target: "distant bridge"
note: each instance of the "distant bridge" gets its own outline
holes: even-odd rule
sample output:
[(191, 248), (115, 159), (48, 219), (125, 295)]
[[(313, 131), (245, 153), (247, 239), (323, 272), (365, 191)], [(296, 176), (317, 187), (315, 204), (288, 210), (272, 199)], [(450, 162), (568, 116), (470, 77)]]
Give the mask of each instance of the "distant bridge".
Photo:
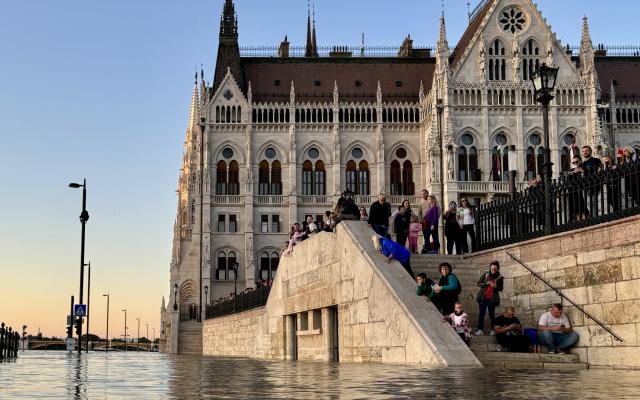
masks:
[[(111, 342), (109, 349), (111, 351), (157, 351), (157, 344), (149, 343), (137, 343)], [(28, 348), (30, 350), (66, 350), (66, 341), (62, 340), (52, 340), (44, 341), (30, 340)], [(106, 342), (94, 343), (90, 343), (90, 351), (106, 351)], [(86, 350), (86, 345), (82, 347)], [(77, 342), (75, 347), (77, 350)]]

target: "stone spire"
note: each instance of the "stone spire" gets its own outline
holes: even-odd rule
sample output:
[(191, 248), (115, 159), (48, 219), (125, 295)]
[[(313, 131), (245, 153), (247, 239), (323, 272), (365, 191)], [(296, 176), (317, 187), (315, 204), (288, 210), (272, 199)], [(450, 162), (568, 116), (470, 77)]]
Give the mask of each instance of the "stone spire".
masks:
[(198, 128), (200, 111), (198, 81), (198, 75), (196, 71), (195, 76), (191, 102), (187, 132), (187, 137), (185, 141), (186, 142), (190, 141), (193, 137), (193, 133), (198, 134)]
[(233, 0), (225, 0), (225, 3), (222, 16), (221, 15), (220, 32), (220, 40), (226, 39), (225, 40), (237, 41), (238, 37), (238, 29), (237, 18), (234, 7)]
[(379, 80), (377, 83), (376, 99), (378, 104), (382, 104), (382, 93), (381, 84)]
[(337, 82), (338, 81), (334, 80), (333, 99), (334, 105), (338, 105), (339, 101), (339, 93), (338, 89)]
[(306, 42), (305, 53), (305, 57), (312, 57), (313, 51), (312, 35), (311, 22), (311, 16), (310, 5), (309, 0), (308, 1), (308, 10), (307, 29)]
[(582, 32), (580, 48), (580, 63), (583, 73), (586, 74), (593, 70), (594, 62), (594, 54), (593, 45), (589, 29), (588, 20), (586, 16), (584, 16), (582, 26)]
[(419, 99), (421, 103), (424, 99), (425, 96), (423, 82), (421, 79), (419, 89)]
[(220, 23), (219, 43), (212, 92), (215, 92), (226, 75), (229, 68), (235, 80), (242, 90), (245, 90), (245, 84), (244, 75), (241, 64), (239, 47), (238, 42), (238, 20), (235, 11), (233, 0), (225, 0), (223, 11)]
[(449, 47), (446, 35), (446, 28), (444, 14), (440, 16), (440, 22), (439, 35), (436, 48), (436, 63), (438, 72), (444, 72), (445, 69), (448, 73), (449, 65)]
[(318, 57), (319, 55), (317, 47), (316, 35), (315, 22), (315, 5), (313, 5), (313, 9), (312, 32), (312, 49), (313, 57)]

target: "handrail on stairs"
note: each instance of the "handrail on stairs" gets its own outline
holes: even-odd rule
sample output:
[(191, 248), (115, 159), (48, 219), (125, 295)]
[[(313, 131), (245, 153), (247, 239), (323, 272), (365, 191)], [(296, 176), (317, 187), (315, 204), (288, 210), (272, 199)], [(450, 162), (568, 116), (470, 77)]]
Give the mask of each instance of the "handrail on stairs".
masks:
[(506, 254), (525, 268), (535, 277), (540, 280), (546, 285), (556, 292), (556, 294), (565, 299), (579, 310), (586, 316), (597, 324), (601, 327), (611, 335), (619, 342), (623, 342), (623, 339), (614, 332), (609, 328), (601, 321), (597, 318), (585, 310), (579, 305), (565, 295), (557, 288), (552, 285), (546, 280), (536, 272), (517, 257), (507, 251)]

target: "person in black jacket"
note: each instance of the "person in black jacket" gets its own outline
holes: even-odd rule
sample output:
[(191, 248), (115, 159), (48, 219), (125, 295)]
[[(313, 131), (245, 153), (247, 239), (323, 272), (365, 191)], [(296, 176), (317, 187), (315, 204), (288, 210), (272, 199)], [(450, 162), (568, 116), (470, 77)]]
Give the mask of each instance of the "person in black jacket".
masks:
[(379, 235), (385, 237), (389, 237), (388, 231), (389, 229), (389, 219), (391, 215), (391, 208), (389, 203), (385, 199), (385, 195), (382, 193), (378, 195), (378, 200), (371, 205), (369, 213), (368, 223), (371, 228)]
[(399, 209), (394, 219), (394, 224), (396, 235), (396, 242), (402, 246), (406, 246), (406, 242), (408, 237), (409, 231), (410, 220), (413, 213), (410, 207), (410, 202), (407, 200), (403, 200), (402, 204)]
[(449, 208), (444, 212), (443, 216), (445, 227), (445, 235), (447, 242), (447, 254), (452, 255), (454, 246), (455, 244), (456, 254), (458, 255), (462, 254), (462, 243), (461, 236), (462, 234), (461, 229), (457, 220), (457, 204), (454, 200), (449, 203)]

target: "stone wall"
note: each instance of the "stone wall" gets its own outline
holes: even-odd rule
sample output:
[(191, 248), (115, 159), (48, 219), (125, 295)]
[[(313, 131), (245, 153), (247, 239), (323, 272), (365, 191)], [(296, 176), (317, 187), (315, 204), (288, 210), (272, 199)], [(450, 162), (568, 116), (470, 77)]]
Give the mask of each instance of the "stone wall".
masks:
[(320, 233), (296, 246), (291, 257), (282, 257), (266, 307), (231, 316), (207, 320), (203, 323), (203, 347), (205, 355), (251, 357), (277, 359), (337, 360), (343, 362), (375, 362), (405, 364), (481, 366), (476, 358), (449, 326), (441, 321), (441, 316), (432, 304), (415, 296), (415, 283), (397, 262), (389, 262), (373, 248), (370, 229), (363, 222), (346, 222), (339, 225), (335, 233)]
[(518, 257), (588, 312), (603, 322), (622, 338), (625, 342), (618, 342), (608, 333), (565, 300), (563, 302), (566, 312), (581, 340), (572, 351), (580, 355), (581, 360), (593, 366), (640, 368), (640, 215), (605, 224), (478, 253), (465, 258), (475, 264), (488, 266), (491, 259), (500, 259), (505, 280), (503, 297), (512, 299), (520, 305), (518, 313), (529, 313), (535, 322), (549, 308), (551, 303), (560, 301), (560, 297), (525, 269), (507, 256), (507, 251)]

